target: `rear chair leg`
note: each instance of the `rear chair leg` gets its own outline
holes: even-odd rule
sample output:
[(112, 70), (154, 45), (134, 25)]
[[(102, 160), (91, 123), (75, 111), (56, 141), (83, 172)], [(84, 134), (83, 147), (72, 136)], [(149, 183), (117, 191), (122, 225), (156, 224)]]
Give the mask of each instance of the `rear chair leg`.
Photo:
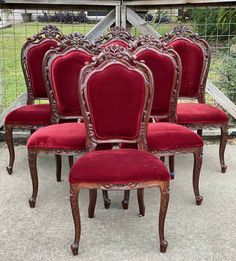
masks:
[(160, 160), (164, 163), (165, 163), (165, 156), (160, 156)]
[(69, 155), (71, 156), (68, 156), (69, 164), (70, 170), (72, 168), (73, 162), (73, 155)]
[(199, 181), (201, 169), (202, 163), (202, 148), (201, 148), (196, 152), (194, 152), (194, 161), (193, 178), (193, 188), (195, 196), (196, 202), (197, 205), (201, 205), (203, 198), (200, 194), (199, 191)]
[(90, 189), (89, 192), (89, 200), (88, 215), (89, 218), (93, 218), (94, 217), (94, 213), (96, 204), (97, 196), (97, 189)]
[(220, 142), (219, 155), (221, 167), (221, 172), (224, 173), (226, 172), (227, 166), (225, 163), (224, 155), (228, 137), (228, 127), (226, 126), (222, 126), (221, 129), (221, 138)]
[(74, 242), (71, 246), (71, 248), (73, 255), (78, 255), (79, 241), (80, 241), (81, 229), (80, 214), (78, 201), (79, 189), (77, 185), (78, 184), (71, 184), (70, 187), (70, 201), (72, 213), (73, 218), (74, 222), (75, 234)]
[(13, 135), (12, 137), (13, 128), (8, 126), (6, 126), (5, 131), (6, 135), (6, 139), (9, 152), (9, 164), (7, 168), (6, 169), (9, 175), (11, 175), (13, 171), (13, 166), (15, 159), (15, 154), (13, 142)]
[(175, 165), (174, 167), (175, 163), (174, 159), (175, 159), (173, 155), (171, 156), (169, 156), (169, 167), (171, 178), (172, 179), (176, 178), (175, 177)]
[(130, 190), (125, 190), (124, 193), (124, 200), (123, 198), (122, 203), (123, 209), (128, 209), (129, 204)]
[(102, 190), (103, 195), (104, 205), (106, 209), (109, 209), (111, 202), (111, 201), (108, 196), (108, 191), (106, 190)]
[(202, 129), (198, 129), (197, 132), (197, 133), (201, 138), (203, 133)]
[(56, 165), (56, 174), (57, 182), (60, 182), (61, 180), (61, 155), (55, 155)]
[(34, 208), (36, 203), (37, 194), (38, 192), (38, 182), (37, 165), (37, 153), (32, 152), (28, 151), (28, 156), (29, 166), (32, 182), (33, 190), (31, 198), (30, 197), (29, 202), (30, 208)]
[(144, 188), (139, 188), (141, 189), (137, 189), (138, 204), (139, 206), (139, 214), (140, 216), (144, 216), (145, 215), (145, 211), (144, 198)]
[(169, 199), (169, 181), (165, 181), (161, 183), (160, 188), (161, 197), (160, 198), (160, 202), (159, 221), (159, 231), (160, 247), (160, 251), (161, 253), (165, 253), (167, 249), (168, 243), (165, 239), (164, 232), (164, 227), (166, 215), (168, 207)]

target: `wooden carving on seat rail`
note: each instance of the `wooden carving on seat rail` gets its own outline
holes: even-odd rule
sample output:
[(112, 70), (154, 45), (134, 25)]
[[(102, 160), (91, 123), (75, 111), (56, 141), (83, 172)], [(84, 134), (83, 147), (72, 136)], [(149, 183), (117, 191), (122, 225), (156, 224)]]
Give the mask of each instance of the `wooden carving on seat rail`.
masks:
[[(184, 39), (200, 47), (204, 56), (204, 63), (202, 72), (200, 77), (201, 81), (197, 97), (195, 97), (198, 101), (200, 103), (205, 103), (205, 93), (206, 83), (208, 75), (210, 64), (211, 58), (211, 54), (209, 44), (202, 38), (189, 27), (184, 25), (178, 25), (173, 28), (173, 30), (168, 33), (167, 32), (164, 36), (159, 39), (167, 44), (171, 44), (174, 40), (175, 41), (179, 39)], [(189, 98), (187, 97), (182, 97), (185, 98)]]
[(180, 85), (181, 81), (182, 71), (181, 61), (179, 55), (171, 48), (166, 47), (166, 44), (162, 42), (156, 38), (152, 35), (146, 34), (147, 35), (142, 35), (137, 38), (133, 43), (131, 47), (135, 56), (136, 56), (140, 53), (147, 51), (145, 50), (150, 50), (164, 56), (168, 56), (171, 60), (173, 65), (175, 68), (175, 74), (173, 78), (173, 84), (169, 106), (169, 111), (168, 109), (167, 115), (150, 115), (153, 117), (167, 118), (171, 122), (176, 122), (176, 109), (179, 92)]
[(27, 59), (27, 55), (30, 49), (44, 42), (45, 41), (49, 40), (49, 39), (59, 43), (64, 37), (60, 30), (55, 26), (53, 25), (47, 25), (38, 33), (32, 37), (27, 39), (26, 43), (23, 46), (21, 50), (21, 62), (24, 75), (26, 83), (27, 91), (27, 104), (33, 104), (36, 99), (41, 99), (37, 97), (34, 97), (32, 89), (32, 80), (29, 73), (29, 69)]

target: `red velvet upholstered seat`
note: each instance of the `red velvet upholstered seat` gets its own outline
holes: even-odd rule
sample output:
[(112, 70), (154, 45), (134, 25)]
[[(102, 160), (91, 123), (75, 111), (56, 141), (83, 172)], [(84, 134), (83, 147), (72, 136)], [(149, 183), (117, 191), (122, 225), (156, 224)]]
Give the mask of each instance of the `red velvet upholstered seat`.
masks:
[(170, 176), (167, 169), (163, 163), (150, 153), (143, 151), (134, 150), (130, 149), (119, 149), (121, 150), (105, 151), (97, 151), (86, 154), (77, 160), (72, 167), (69, 178), (70, 183), (84, 183), (82, 182), (91, 183), (96, 182), (101, 183), (106, 182), (104, 183), (126, 184), (132, 182), (137, 182), (159, 180), (169, 180)]
[(61, 124), (57, 124), (41, 128), (31, 135), (28, 141), (27, 145), (28, 149), (32, 149), (37, 148), (35, 149), (66, 150), (84, 150), (85, 146), (86, 136), (85, 127), (83, 123), (65, 123)]
[(196, 147), (202, 147), (204, 144), (202, 138), (191, 130), (186, 127), (179, 125), (171, 123), (159, 122), (161, 123), (150, 123), (148, 126), (147, 141), (149, 150), (151, 151), (153, 150), (164, 151), (173, 150), (177, 150)]
[[(188, 128), (177, 124), (164, 122), (159, 122), (157, 123), (149, 123), (148, 127), (147, 138), (147, 143), (149, 151), (172, 151), (191, 148), (196, 147), (203, 147), (204, 143), (201, 137)], [(122, 144), (121, 148), (137, 148), (136, 144)]]
[(14, 110), (9, 113), (5, 119), (5, 124), (24, 125), (49, 125), (51, 121), (51, 109), (49, 104), (35, 104), (37, 105), (32, 104), (34, 105), (29, 105), (23, 106)]
[(177, 122), (180, 124), (192, 124), (190, 123), (198, 124), (196, 123), (202, 124), (206, 123), (211, 124), (211, 123), (215, 124), (220, 123), (226, 123), (230, 120), (229, 119), (226, 113), (222, 110), (218, 108), (212, 106), (208, 104), (192, 103), (179, 103), (177, 106)]

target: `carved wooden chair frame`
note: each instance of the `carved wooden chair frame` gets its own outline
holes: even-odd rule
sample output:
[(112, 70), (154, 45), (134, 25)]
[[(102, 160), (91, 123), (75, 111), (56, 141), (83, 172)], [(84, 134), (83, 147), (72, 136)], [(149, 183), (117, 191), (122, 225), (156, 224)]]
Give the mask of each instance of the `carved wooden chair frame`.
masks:
[[(21, 60), (22, 68), (25, 79), (27, 90), (27, 105), (29, 105), (33, 104), (35, 100), (44, 100), (47, 98), (40, 98), (34, 97), (32, 89), (32, 85), (28, 67), (27, 60), (27, 55), (30, 49), (37, 45), (46, 41), (48, 41), (48, 39), (54, 40), (59, 43), (64, 37), (63, 35), (57, 27), (53, 25), (47, 25), (37, 34), (30, 38), (27, 38), (27, 40), (23, 46), (21, 52)], [(5, 124), (5, 129), (7, 144), (9, 151), (10, 157), (9, 162), (9, 166), (5, 169), (7, 169), (8, 174), (12, 174), (14, 161), (15, 161), (15, 154), (13, 142), (13, 138), (12, 131), (13, 133), (13, 128), (22, 128), (31, 130), (31, 134), (32, 133), (38, 128), (42, 126), (43, 125), (39, 125), (35, 124), (35, 125), (30, 124), (26, 125), (26, 124), (22, 125), (16, 124)]]
[[(91, 120), (89, 106), (87, 102), (86, 89), (88, 80), (94, 73), (98, 72), (115, 63), (123, 65), (129, 70), (136, 71), (145, 79), (146, 87), (146, 102), (142, 117), (142, 121), (138, 137), (134, 140), (125, 140), (125, 142), (134, 143), (138, 143), (138, 149), (145, 150), (146, 146), (146, 135), (153, 97), (153, 79), (150, 71), (145, 65), (135, 60), (135, 57), (124, 48), (116, 45), (107, 48), (95, 58), (94, 63), (88, 65), (82, 69), (80, 80), (80, 99), (82, 112), (84, 116), (87, 133), (87, 143), (88, 151), (94, 151), (95, 145), (103, 142), (95, 136), (93, 126)], [(75, 230), (75, 237), (74, 242), (71, 246), (71, 249), (74, 255), (78, 255), (78, 250), (81, 230), (80, 217), (78, 202), (78, 197), (80, 189), (84, 188), (89, 189), (90, 201), (88, 212), (90, 218), (93, 218), (97, 195), (97, 189), (110, 190), (118, 190), (137, 189), (140, 214), (143, 215), (145, 210), (142, 194), (145, 187), (153, 187), (157, 186), (160, 187), (161, 195), (161, 202), (159, 220), (159, 225), (160, 247), (161, 252), (165, 252), (168, 244), (164, 237), (164, 222), (168, 205), (169, 195), (169, 181), (156, 181), (152, 182), (142, 182), (126, 184), (94, 183), (75, 183), (70, 185), (70, 198)], [(124, 139), (110, 139), (105, 142), (114, 143), (124, 142)]]
[[(45, 84), (52, 110), (52, 124), (58, 124), (62, 120), (82, 120), (82, 116), (65, 116), (60, 114), (57, 104), (53, 87), (52, 88), (51, 69), (51, 64), (56, 58), (65, 56), (69, 53), (75, 50), (81, 51), (88, 54), (92, 54), (91, 52), (92, 44), (83, 35), (78, 33), (67, 35), (57, 48), (53, 48), (46, 53), (43, 61), (44, 77)], [(29, 166), (32, 180), (33, 188), (32, 196), (29, 200), (30, 207), (34, 208), (36, 203), (38, 188), (37, 160), (37, 155), (40, 153), (51, 154), (55, 154), (57, 166), (56, 167), (56, 172), (57, 182), (61, 181), (61, 155), (68, 156), (70, 169), (73, 164), (73, 156), (84, 153), (84, 150), (75, 150), (55, 149), (45, 148), (43, 149), (28, 149), (28, 154)]]
[[(199, 90), (198, 96), (192, 98), (197, 99), (199, 103), (205, 103), (205, 92), (206, 84), (210, 66), (211, 56), (210, 48), (209, 44), (196, 33), (193, 32), (191, 28), (183, 25), (178, 26), (174, 27), (174, 29), (161, 38), (161, 42), (162, 41), (168, 44), (174, 41), (179, 39), (183, 39), (195, 44), (200, 47), (203, 53), (204, 59), (204, 64), (201, 76), (201, 82)], [(224, 154), (227, 142), (228, 136), (228, 123), (203, 123), (201, 124), (184, 124), (189, 128), (197, 130), (197, 133), (202, 137), (202, 129), (206, 128), (217, 127), (221, 128), (221, 135), (219, 153), (222, 174), (226, 172), (227, 166), (225, 163)], [(183, 98), (190, 98), (188, 97), (180, 97)]]

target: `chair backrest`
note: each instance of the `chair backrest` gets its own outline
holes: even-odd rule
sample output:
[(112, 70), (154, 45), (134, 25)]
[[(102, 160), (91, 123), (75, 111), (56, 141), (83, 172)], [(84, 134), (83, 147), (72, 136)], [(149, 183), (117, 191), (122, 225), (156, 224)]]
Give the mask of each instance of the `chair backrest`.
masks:
[(116, 27), (112, 27), (106, 34), (102, 35), (99, 39), (95, 41), (95, 46), (98, 48), (105, 48), (112, 45), (117, 45), (125, 47), (128, 47), (130, 43), (134, 38), (133, 36), (122, 27), (118, 26), (114, 26)]
[(45, 81), (52, 110), (52, 123), (56, 123), (62, 120), (69, 120), (81, 118), (82, 116), (79, 100), (77, 86), (77, 81), (82, 68), (85, 66), (85, 63), (91, 63), (93, 55), (90, 51), (90, 48), (92, 45), (84, 36), (78, 33), (74, 33), (67, 36), (58, 47), (59, 48), (49, 50), (46, 54), (43, 63)]
[(92, 149), (94, 144), (105, 143), (118, 143), (122, 142), (129, 143), (137, 143), (140, 150), (145, 148), (146, 140), (146, 130), (150, 114), (151, 106), (153, 98), (153, 79), (150, 71), (146, 65), (137, 61), (125, 48), (115, 45), (104, 49), (97, 57), (95, 62), (85, 67), (81, 73), (79, 82), (79, 88), (82, 110), (86, 125), (87, 131), (87, 144), (88, 148)]
[(172, 31), (165, 35), (161, 40), (165, 42), (169, 46), (173, 48), (179, 55), (181, 59), (182, 65), (182, 79), (180, 88), (179, 97), (188, 98), (194, 98), (198, 100), (198, 102), (205, 103), (205, 90), (207, 78), (209, 70), (211, 55), (209, 46), (207, 42), (203, 39), (202, 39), (188, 27), (180, 25), (175, 27)]
[(22, 67), (26, 83), (27, 89), (27, 104), (31, 104), (37, 99), (46, 99), (48, 98), (43, 78), (42, 67), (43, 59), (46, 52), (52, 47), (56, 47), (59, 42), (63, 39), (63, 35), (57, 27), (52, 25), (47, 25), (37, 34), (32, 37), (33, 38), (28, 38), (22, 48), (21, 53), (21, 59)]
[(172, 49), (166, 48), (164, 43), (162, 43), (152, 35), (144, 35), (137, 38), (132, 45), (133, 53), (137, 58), (137, 60), (142, 61), (142, 59), (151, 71), (153, 75), (154, 83), (154, 98), (151, 112), (151, 116), (165, 119), (172, 122), (176, 122), (176, 108), (179, 90), (181, 79), (182, 72), (181, 63), (180, 59), (177, 53)]

